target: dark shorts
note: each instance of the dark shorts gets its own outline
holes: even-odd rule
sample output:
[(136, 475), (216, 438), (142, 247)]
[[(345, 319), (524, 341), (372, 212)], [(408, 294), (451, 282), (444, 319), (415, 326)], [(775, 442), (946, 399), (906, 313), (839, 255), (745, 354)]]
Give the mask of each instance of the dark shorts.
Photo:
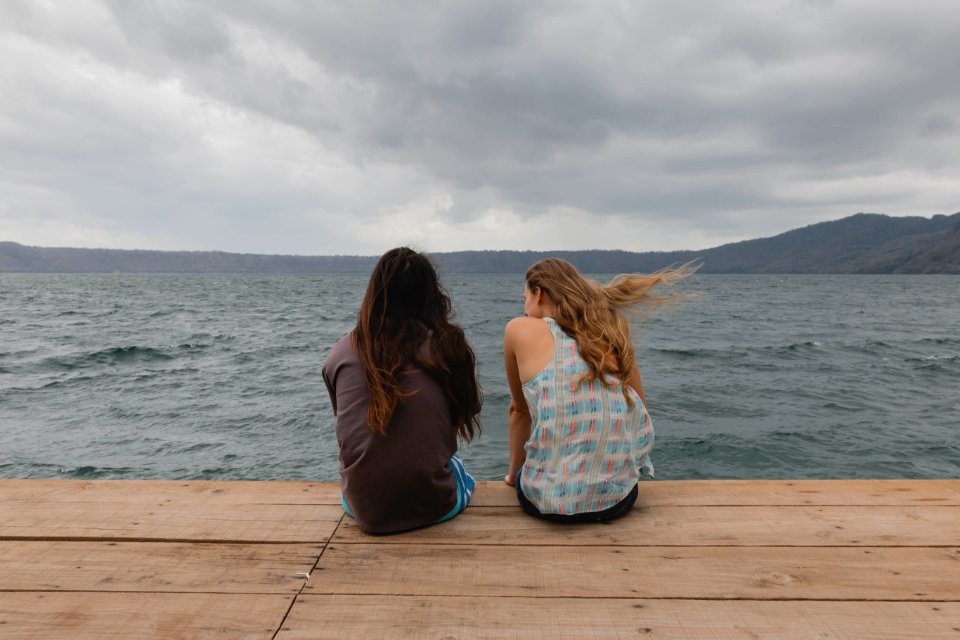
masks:
[(636, 484), (625, 498), (610, 508), (597, 512), (589, 512), (574, 514), (547, 514), (540, 512), (538, 508), (530, 502), (522, 492), (521, 483), (522, 467), (515, 478), (515, 486), (518, 500), (524, 511), (530, 515), (553, 522), (564, 523), (584, 523), (609, 521), (623, 516), (632, 508), (638, 496), (638, 487)]

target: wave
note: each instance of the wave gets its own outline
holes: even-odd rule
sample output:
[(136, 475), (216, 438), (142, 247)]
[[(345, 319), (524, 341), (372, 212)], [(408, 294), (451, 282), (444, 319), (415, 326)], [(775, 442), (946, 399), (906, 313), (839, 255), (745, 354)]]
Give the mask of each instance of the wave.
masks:
[[(790, 357), (821, 352), (840, 350), (871, 355), (878, 355), (882, 352), (898, 351), (902, 354), (910, 349), (906, 346), (875, 339), (869, 339), (862, 342), (852, 343), (824, 343), (816, 340), (800, 341), (777, 345), (733, 347), (725, 349), (693, 348), (649, 348), (649, 352), (659, 354), (678, 359), (712, 358), (725, 359), (736, 358), (751, 354), (758, 354)], [(915, 344), (922, 343), (940, 345), (960, 344), (960, 339), (948, 338), (926, 338), (910, 343)], [(947, 355), (929, 355), (918, 358), (905, 358), (906, 361), (925, 360), (956, 360), (959, 356), (952, 353)]]
[(193, 308), (183, 306), (182, 304), (178, 306), (161, 309), (151, 313), (146, 317), (151, 318), (161, 318), (179, 314), (196, 315), (200, 313), (199, 311)]
[(922, 343), (944, 345), (956, 344), (960, 344), (960, 338), (944, 337), (937, 338), (922, 338), (917, 342)]
[(926, 355), (919, 357), (906, 359), (907, 362), (925, 362), (948, 361), (956, 361), (960, 360), (960, 355)]
[(71, 370), (97, 366), (130, 364), (128, 363), (159, 362), (173, 360), (174, 356), (152, 347), (122, 346), (78, 355), (47, 358), (41, 364), (43, 368), (48, 368), (64, 370)]
[(848, 403), (832, 402), (828, 402), (821, 407), (826, 410), (844, 412), (859, 412), (863, 410), (863, 406), (852, 406)]
[(757, 351), (766, 355), (770, 348), (745, 347), (736, 345), (724, 348), (652, 348), (647, 351), (653, 354), (660, 355), (673, 360), (683, 361), (698, 360), (738, 361), (749, 356), (752, 351)]
[(267, 357), (272, 357), (291, 354), (311, 353), (316, 350), (316, 346), (309, 344), (281, 344), (283, 345), (268, 346), (249, 351), (242, 352), (235, 355), (234, 359), (239, 362), (258, 361), (260, 356)]
[(127, 346), (115, 347), (92, 353), (88, 357), (95, 360), (100, 361), (106, 360), (116, 362), (122, 362), (138, 360), (172, 360), (174, 357), (166, 353), (161, 350), (149, 347)]
[(713, 357), (723, 352), (715, 351), (717, 350), (701, 349), (680, 349), (654, 348), (649, 350), (656, 353), (661, 353), (673, 357), (687, 359), (685, 358)]
[(824, 346), (820, 341), (807, 341), (791, 342), (786, 344), (749, 347), (745, 347), (744, 351), (747, 353), (754, 353), (764, 357), (785, 358), (806, 357), (815, 354), (824, 350)]
[(128, 476), (136, 470), (128, 467), (110, 468), (103, 468), (90, 465), (85, 465), (72, 468), (63, 468), (59, 469), (59, 474), (63, 477), (80, 479), (97, 478), (119, 478)]
[(176, 345), (176, 348), (183, 350), (203, 350), (214, 346), (219, 343), (236, 341), (236, 336), (228, 334), (220, 334), (212, 335), (208, 333), (200, 333), (198, 334), (193, 334), (184, 342)]
[(815, 341), (805, 341), (807, 342), (794, 343), (788, 344), (785, 348), (790, 351), (794, 351), (812, 348), (818, 348), (823, 346), (821, 342)]
[(174, 452), (175, 455), (180, 455), (202, 451), (213, 448), (221, 448), (224, 444), (213, 442), (200, 442), (178, 448)]
[(178, 345), (177, 344), (177, 348), (183, 350), (201, 350), (209, 348), (213, 345), (209, 343), (199, 342), (186, 342)]
[(915, 365), (913, 370), (929, 373), (937, 373), (956, 374), (960, 373), (960, 369), (957, 365), (960, 360), (960, 358), (952, 357), (948, 359), (930, 360), (919, 359), (914, 361)]

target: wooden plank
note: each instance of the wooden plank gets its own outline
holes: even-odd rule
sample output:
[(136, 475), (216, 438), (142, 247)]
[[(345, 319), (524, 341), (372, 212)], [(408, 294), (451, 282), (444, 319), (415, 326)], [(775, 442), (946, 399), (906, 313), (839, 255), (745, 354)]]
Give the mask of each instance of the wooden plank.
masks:
[(116, 502), (120, 500), (131, 500), (146, 504), (157, 505), (168, 503), (267, 504), (317, 504), (340, 505), (340, 492), (338, 483), (290, 481), (178, 481), (156, 480), (63, 480), (13, 479), (0, 481), (0, 502)]
[(25, 591), (64, 590), (171, 592), (272, 593), (298, 593), (305, 582), (301, 572), (310, 573), (323, 549), (323, 545), (251, 545), (182, 543), (17, 541), (0, 543), (0, 590), (21, 590)]
[(503, 545), (630, 545), (634, 546), (667, 545), (808, 546), (946, 546), (960, 542), (960, 507), (875, 506), (871, 507), (822, 506), (818, 507), (714, 506), (670, 506), (636, 507), (623, 518), (609, 523), (589, 525), (563, 525), (551, 523), (526, 515), (517, 507), (495, 507), (475, 508), (471, 506), (459, 516), (445, 523), (396, 536), (370, 536), (363, 533), (350, 518), (345, 518), (333, 540), (340, 543), (439, 545), (461, 543)]
[[(160, 541), (292, 542), (322, 542), (328, 539), (343, 516), (342, 508), (331, 505), (231, 504), (176, 503), (145, 504), (131, 495), (126, 501), (110, 502), (0, 502), (0, 539), (120, 539)], [(119, 501), (125, 496), (114, 494)]]
[(836, 640), (930, 640), (960, 637), (960, 606), (955, 603), (799, 602), (656, 600), (621, 599), (613, 600), (544, 599), (522, 598), (377, 597), (351, 596), (299, 597), (276, 640), (328, 640), (434, 638), (493, 638), (577, 640), (620, 640), (624, 638), (652, 638), (672, 640), (775, 638), (779, 640), (806, 640), (817, 638)]
[(960, 549), (899, 548), (683, 547), (515, 547), (462, 545), (434, 546), (394, 545), (331, 545), (327, 547), (305, 591), (310, 593), (347, 594), (575, 597), (588, 598), (634, 597), (645, 598), (817, 599), (960, 600)]
[(270, 640), (286, 614), (293, 596), (285, 595), (205, 594), (72, 593), (0, 593), (0, 640), (112, 640), (147, 639), (168, 640), (172, 638)]
[[(665, 505), (945, 505), (960, 506), (960, 480), (774, 480), (678, 480), (645, 482), (641, 484), (640, 505)], [(0, 501), (85, 502), (115, 502), (118, 494), (147, 503), (176, 502), (204, 502), (266, 504), (340, 504), (339, 484), (335, 482), (265, 481), (63, 480), (18, 480), (0, 480)], [(475, 492), (472, 506), (513, 506), (517, 504), (513, 488), (500, 481), (480, 481)]]
[[(690, 480), (649, 481), (641, 483), (638, 504), (645, 506), (756, 505), (943, 505), (960, 506), (960, 480), (872, 480), (850, 479), (844, 480)], [(499, 481), (480, 482), (470, 506), (515, 506), (517, 502), (514, 489)]]

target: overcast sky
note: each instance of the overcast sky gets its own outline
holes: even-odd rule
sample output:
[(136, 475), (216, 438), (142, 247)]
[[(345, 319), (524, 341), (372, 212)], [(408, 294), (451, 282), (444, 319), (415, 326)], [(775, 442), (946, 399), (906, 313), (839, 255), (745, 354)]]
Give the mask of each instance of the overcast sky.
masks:
[(0, 4), (0, 238), (32, 245), (205, 250), (298, 254), (375, 254), (404, 242), (430, 252), (469, 249), (698, 249), (864, 212), (927, 216), (960, 212), (960, 6), (955, 0), (866, 1), (643, 2), (489, 1), (434, 2), (296, 1), (3, 0)]

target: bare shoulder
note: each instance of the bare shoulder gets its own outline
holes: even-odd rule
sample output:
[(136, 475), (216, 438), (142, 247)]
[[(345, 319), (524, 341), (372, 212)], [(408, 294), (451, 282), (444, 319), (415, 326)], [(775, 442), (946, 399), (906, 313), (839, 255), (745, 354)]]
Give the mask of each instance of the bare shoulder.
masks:
[(528, 317), (516, 317), (507, 324), (504, 339), (504, 355), (508, 368), (514, 363), (516, 367), (515, 375), (519, 384), (524, 384), (530, 380), (549, 363), (553, 357), (555, 348), (553, 335), (550, 327), (544, 319)]
[(541, 334), (544, 332), (549, 332), (549, 328), (543, 319), (524, 316), (514, 318), (508, 322), (505, 328), (505, 336), (521, 338)]
[(546, 321), (542, 319), (523, 316), (510, 320), (506, 326), (504, 334), (504, 345), (505, 353), (526, 357), (539, 349), (552, 351), (553, 340), (551, 331)]

